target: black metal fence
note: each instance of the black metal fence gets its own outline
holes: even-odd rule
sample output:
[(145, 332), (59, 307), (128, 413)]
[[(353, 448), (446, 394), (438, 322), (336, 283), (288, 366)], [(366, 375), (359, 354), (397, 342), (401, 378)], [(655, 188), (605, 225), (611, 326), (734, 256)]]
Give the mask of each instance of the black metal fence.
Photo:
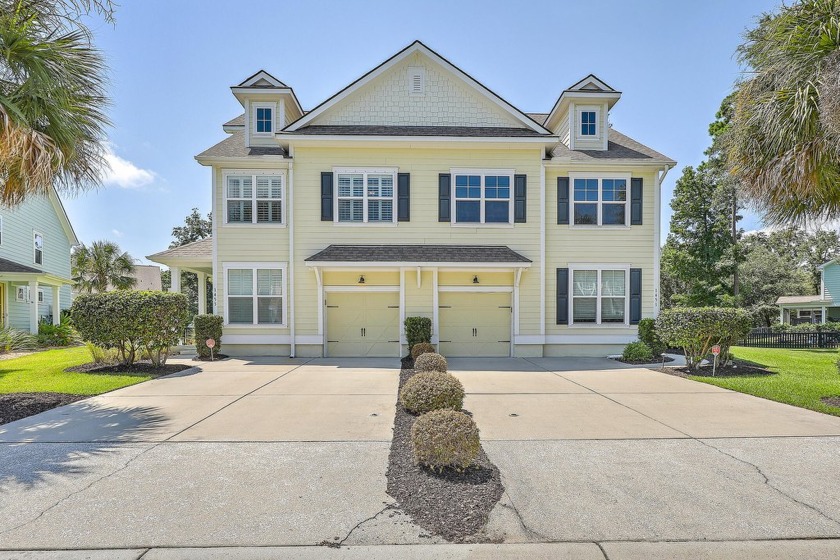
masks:
[(739, 345), (750, 347), (775, 348), (835, 348), (840, 347), (840, 332), (834, 331), (812, 332), (777, 332), (764, 328), (754, 329)]

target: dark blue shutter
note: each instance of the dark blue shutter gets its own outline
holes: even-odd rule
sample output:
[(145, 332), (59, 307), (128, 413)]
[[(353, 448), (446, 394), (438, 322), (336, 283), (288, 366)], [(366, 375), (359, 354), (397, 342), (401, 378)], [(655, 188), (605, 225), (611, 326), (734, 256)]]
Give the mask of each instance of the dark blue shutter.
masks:
[(527, 176), (523, 174), (514, 176), (514, 223), (526, 223)]
[(643, 225), (643, 178), (631, 178), (631, 225)]
[(556, 271), (557, 276), (556, 281), (556, 324), (565, 325), (569, 323), (569, 268), (558, 268)]
[(333, 172), (321, 172), (321, 221), (333, 221)]
[(636, 325), (640, 322), (642, 310), (642, 269), (636, 268), (630, 268), (630, 285), (629, 289), (630, 297), (630, 324)]
[(398, 212), (398, 221), (410, 221), (410, 173), (398, 173), (398, 194), (397, 198)]
[(451, 222), (451, 174), (439, 174), (439, 222)]
[(557, 224), (570, 224), (570, 208), (569, 185), (569, 177), (557, 177)]

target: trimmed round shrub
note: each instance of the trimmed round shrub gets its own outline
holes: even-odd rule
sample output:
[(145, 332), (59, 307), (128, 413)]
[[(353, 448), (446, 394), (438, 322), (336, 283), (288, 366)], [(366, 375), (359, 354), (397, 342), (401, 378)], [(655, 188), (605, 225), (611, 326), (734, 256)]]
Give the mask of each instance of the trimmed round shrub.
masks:
[(725, 364), (730, 360), (729, 348), (748, 335), (752, 327), (752, 318), (748, 312), (742, 309), (710, 307), (700, 308), (674, 308), (663, 311), (656, 320), (656, 328), (662, 340), (671, 347), (678, 347), (684, 350), (687, 366), (693, 370), (697, 370), (714, 345), (721, 345), (720, 362)]
[(418, 418), (412, 427), (411, 436), (413, 451), (416, 463), (439, 472), (446, 468), (463, 470), (473, 465), (480, 451), (479, 431), (474, 421), (467, 415), (461, 412), (450, 410), (437, 410), (425, 414)]
[(411, 357), (416, 360), (420, 355), (430, 353), (435, 353), (436, 351), (434, 346), (429, 343), (423, 342), (414, 345), (411, 349)]
[(642, 341), (636, 341), (628, 344), (624, 349), (622, 356), (622, 360), (630, 362), (644, 362), (648, 363), (652, 361), (654, 355), (650, 347)]
[(422, 372), (414, 375), (405, 383), (400, 392), (400, 403), (408, 411), (415, 414), (421, 414), (435, 410), (442, 409), (461, 410), (465, 393), (461, 382), (450, 374), (442, 372)]
[(429, 371), (443, 372), (447, 372), (447, 361), (442, 355), (433, 352), (431, 353), (425, 353), (417, 357), (414, 363), (414, 369), (418, 372), (431, 372)]

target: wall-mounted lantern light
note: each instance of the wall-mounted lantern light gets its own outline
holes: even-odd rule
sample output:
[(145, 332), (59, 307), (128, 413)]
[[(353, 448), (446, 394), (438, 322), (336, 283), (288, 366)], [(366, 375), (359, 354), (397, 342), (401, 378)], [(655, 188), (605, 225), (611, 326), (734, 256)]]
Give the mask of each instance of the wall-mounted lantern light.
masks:
[(358, 281), (359, 284), (365, 284), (365, 279), (364, 275), (361, 275)]
[(472, 283), (475, 284), (479, 284), (479, 280), (477, 276), (478, 275), (474, 275), (474, 277)]

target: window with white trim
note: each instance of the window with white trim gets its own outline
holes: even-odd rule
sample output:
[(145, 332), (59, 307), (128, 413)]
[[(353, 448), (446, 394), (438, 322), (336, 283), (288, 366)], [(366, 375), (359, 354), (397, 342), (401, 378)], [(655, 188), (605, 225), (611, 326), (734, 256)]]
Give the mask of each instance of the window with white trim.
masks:
[(33, 232), (33, 244), (34, 260), (34, 264), (39, 265), (43, 265), (43, 256), (44, 242), (43, 235), (38, 232)]
[(511, 174), (489, 171), (485, 172), (453, 172), (454, 184), (454, 194), (453, 198), (455, 223), (512, 223), (511, 200), (511, 187), (514, 179)]
[(596, 136), (597, 124), (597, 115), (596, 111), (581, 111), (580, 115), (581, 117), (581, 127), (580, 132), (581, 136)]
[(16, 286), (16, 302), (24, 303), (28, 301), (28, 296), (29, 290), (28, 286)]
[(395, 222), (396, 173), (371, 170), (355, 170), (351, 171), (336, 171), (335, 175), (337, 187), (336, 192), (337, 209), (335, 221), (346, 223), (391, 223)]
[(227, 323), (233, 325), (268, 325), (285, 326), (285, 295), (284, 282), (285, 268), (277, 267), (232, 267), (225, 270), (226, 275)]
[(44, 303), (44, 290), (42, 289), (38, 289), (37, 298), (38, 303)]
[(263, 173), (251, 174), (233, 174), (226, 176), (226, 223), (283, 224), (283, 176), (278, 174), (267, 174)]
[(264, 104), (260, 105), (255, 105), (254, 112), (254, 133), (261, 135), (270, 135), (273, 131), (273, 122), (274, 108), (273, 104)]
[(626, 269), (613, 270), (609, 269), (575, 269), (571, 271), (572, 277), (572, 288), (571, 292), (572, 300), (571, 324), (626, 324), (628, 301), (627, 297), (628, 273)]
[(596, 178), (574, 177), (573, 182), (573, 224), (578, 225), (626, 225), (629, 217), (629, 201), (628, 190), (630, 182), (628, 178)]

